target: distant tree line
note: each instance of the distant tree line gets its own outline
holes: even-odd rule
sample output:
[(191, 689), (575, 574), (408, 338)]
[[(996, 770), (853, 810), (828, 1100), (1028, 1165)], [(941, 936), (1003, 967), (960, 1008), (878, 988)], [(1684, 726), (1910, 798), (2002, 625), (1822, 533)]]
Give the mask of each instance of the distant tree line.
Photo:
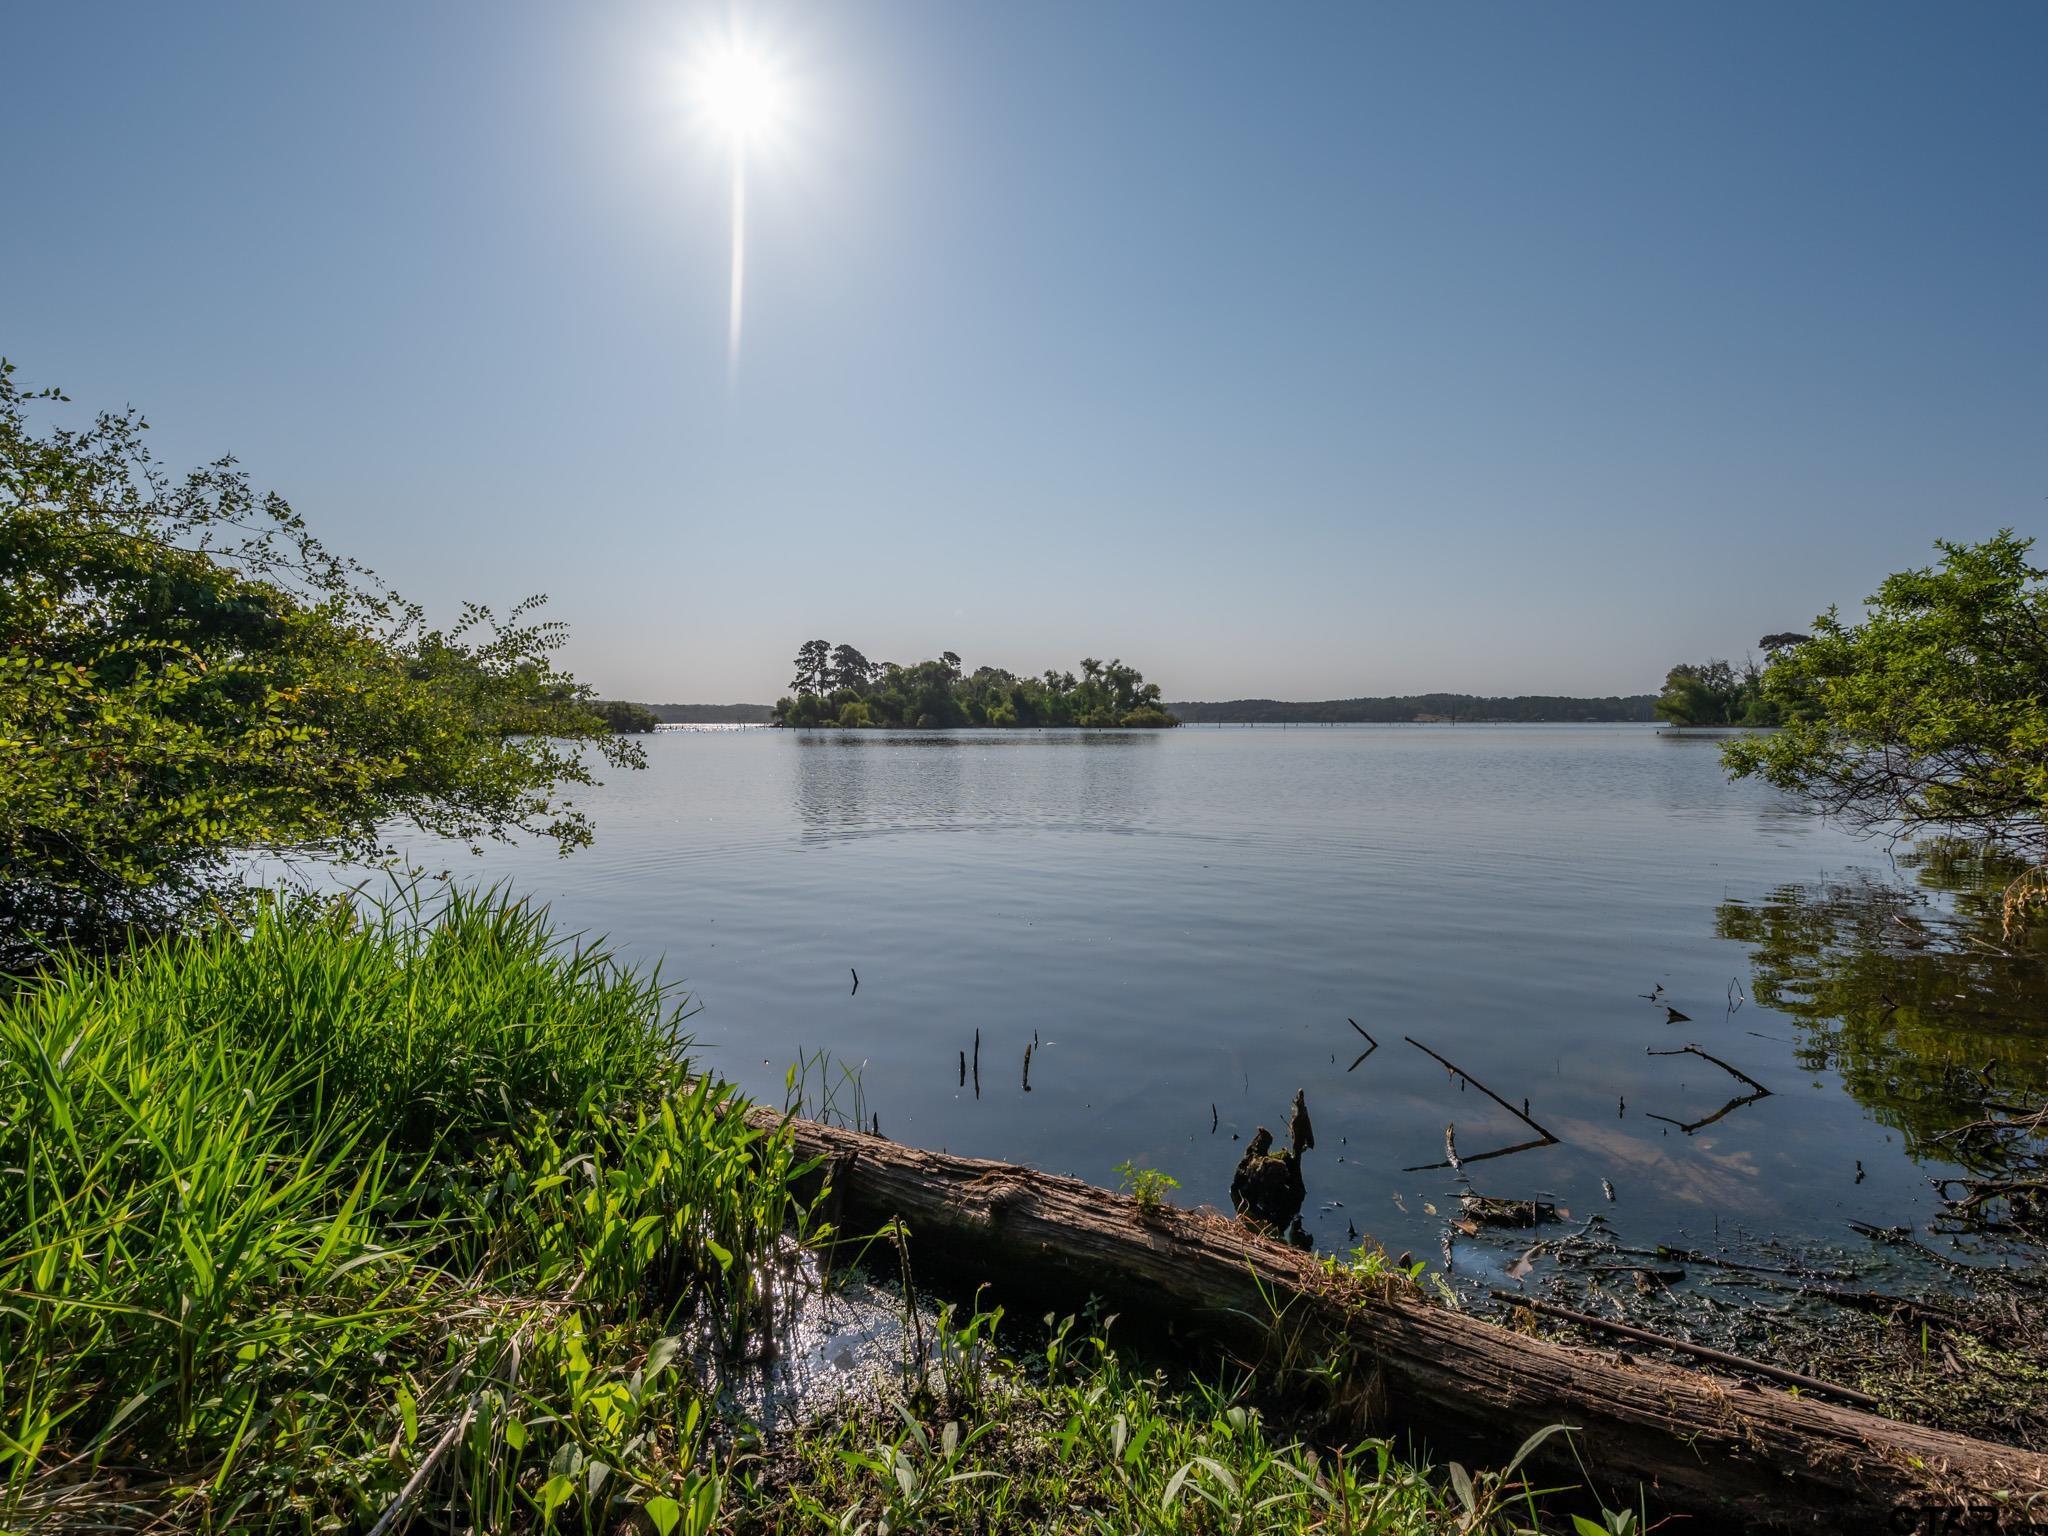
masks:
[(968, 726), (1020, 727), (1051, 726), (1165, 728), (1179, 723), (1160, 703), (1160, 689), (1119, 660), (1082, 659), (1080, 676), (1051, 669), (1038, 676), (1024, 676), (986, 665), (966, 674), (956, 652), (910, 665), (870, 662), (857, 648), (820, 639), (803, 643), (796, 656), (791, 691), (775, 705), (775, 719), (785, 726), (952, 728)]
[(1484, 697), (1444, 692), (1412, 696), (1362, 698), (1309, 702), (1251, 699), (1211, 702), (1174, 702), (1165, 706), (1183, 722), (1275, 723), (1296, 722), (1368, 723), (1455, 722), (1648, 722), (1654, 720), (1652, 695), (1593, 697), (1545, 696)]
[(649, 703), (641, 706), (649, 711), (658, 722), (666, 724), (768, 724), (775, 718), (773, 706), (766, 704), (707, 704)]

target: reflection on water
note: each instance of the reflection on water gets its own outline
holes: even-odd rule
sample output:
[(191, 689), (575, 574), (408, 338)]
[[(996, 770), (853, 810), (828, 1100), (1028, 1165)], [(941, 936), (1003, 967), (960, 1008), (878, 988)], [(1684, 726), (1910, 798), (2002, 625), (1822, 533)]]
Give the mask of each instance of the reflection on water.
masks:
[[(786, 1066), (819, 1049), (860, 1070), (864, 1098), (898, 1140), (1110, 1181), (1124, 1160), (1170, 1171), (1188, 1202), (1223, 1204), (1245, 1142), (1303, 1090), (1316, 1124), (1304, 1221), (1326, 1246), (1356, 1231), (1419, 1254), (1436, 1252), (1462, 1189), (1608, 1215), (1636, 1241), (1711, 1248), (1744, 1231), (1838, 1244), (1854, 1222), (1927, 1222), (1940, 1208), (1927, 1182), (1934, 1134), (1966, 1104), (1962, 1072), (2041, 1073), (2025, 1000), (2041, 996), (2040, 951), (2011, 959), (1989, 908), (1952, 866), (1895, 873), (1879, 850), (1816, 822), (1764, 787), (1726, 782), (1713, 741), (1665, 739), (1642, 727), (1463, 727), (1240, 731), (916, 733), (662, 732), (648, 740), (649, 766), (582, 797), (598, 841), (567, 861), (543, 845), (491, 848), (480, 861), (441, 843), (408, 850), (427, 867), (505, 880), (690, 986), (702, 1058), (753, 1093), (779, 1098)], [(1445, 1140), (1476, 1153), (1530, 1140), (1523, 1112), (1556, 1140), (1451, 1170)], [(1689, 1043), (1773, 1090), (1721, 1114), (1743, 1085)], [(979, 1039), (982, 1093), (960, 1080)], [(1382, 1044), (1366, 1057), (1349, 1018)]]
[(1756, 1000), (1798, 1021), (1801, 1063), (1839, 1076), (1847, 1090), (1883, 1123), (1900, 1131), (1912, 1155), (1952, 1162), (1952, 1151), (1934, 1138), (1982, 1114), (1987, 1100), (2048, 1089), (2048, 924), (2015, 936), (2004, 932), (1999, 897), (2017, 869), (1952, 844), (1901, 857), (1897, 874), (1888, 879), (1866, 871), (1824, 881), (1784, 885), (1760, 899), (1723, 901), (1715, 917), (1719, 934), (1752, 947), (1752, 991)]
[(980, 827), (1071, 826), (1131, 830), (1141, 827), (1153, 812), (1146, 764), (1163, 739), (1158, 731), (1034, 730), (978, 733), (936, 732), (822, 731), (794, 733), (796, 811), (809, 838), (846, 838)]

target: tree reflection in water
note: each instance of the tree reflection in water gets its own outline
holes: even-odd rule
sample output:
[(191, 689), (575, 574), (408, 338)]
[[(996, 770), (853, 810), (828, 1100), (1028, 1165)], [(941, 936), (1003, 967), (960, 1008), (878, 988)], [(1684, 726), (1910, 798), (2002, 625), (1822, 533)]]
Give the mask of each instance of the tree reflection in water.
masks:
[(1897, 1130), (1915, 1158), (1994, 1165), (2024, 1157), (2026, 1138), (2008, 1135), (1958, 1142), (1955, 1130), (1986, 1115), (2032, 1113), (2048, 1083), (2048, 922), (2009, 936), (2002, 925), (2001, 893), (2020, 867), (1966, 845), (1939, 841), (1899, 858), (1912, 885), (1860, 873), (1825, 882), (1783, 886), (1761, 902), (1725, 901), (1716, 912), (1717, 934), (1751, 946), (1753, 998), (1800, 1023), (1799, 1059), (1809, 1069), (1832, 1069), (1879, 1121)]

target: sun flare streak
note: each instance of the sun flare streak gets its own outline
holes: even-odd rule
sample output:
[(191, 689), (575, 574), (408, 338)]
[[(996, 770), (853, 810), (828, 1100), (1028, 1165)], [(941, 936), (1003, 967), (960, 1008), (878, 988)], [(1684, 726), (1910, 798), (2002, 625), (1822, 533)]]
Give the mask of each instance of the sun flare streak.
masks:
[(730, 304), (728, 350), (728, 385), (736, 381), (741, 345), (743, 316), (746, 236), (745, 221), (745, 162), (743, 150), (736, 147), (733, 154), (732, 177)]
[(691, 105), (711, 137), (724, 143), (731, 160), (731, 264), (728, 333), (728, 383), (736, 382), (742, 342), (745, 296), (747, 163), (750, 151), (766, 146), (786, 125), (789, 94), (783, 73), (771, 57), (735, 38), (708, 50), (699, 58), (690, 83)]

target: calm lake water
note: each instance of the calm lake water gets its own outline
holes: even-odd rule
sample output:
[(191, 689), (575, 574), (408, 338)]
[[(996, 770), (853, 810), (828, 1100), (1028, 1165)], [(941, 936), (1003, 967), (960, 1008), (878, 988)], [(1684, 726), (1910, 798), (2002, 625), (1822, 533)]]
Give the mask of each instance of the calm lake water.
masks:
[[(1874, 846), (1818, 822), (1769, 789), (1724, 781), (1714, 740), (1668, 738), (1632, 725), (907, 734), (669, 729), (647, 740), (649, 766), (587, 796), (598, 843), (564, 861), (538, 845), (469, 854), (416, 843), (412, 857), (465, 879), (502, 878), (691, 989), (703, 1059), (756, 1094), (780, 1102), (788, 1064), (818, 1050), (859, 1071), (864, 1105), (898, 1141), (1028, 1163), (1109, 1184), (1126, 1159), (1178, 1176), (1182, 1202), (1222, 1204), (1244, 1139), (1261, 1123), (1282, 1132), (1291, 1094), (1304, 1089), (1316, 1129), (1304, 1223), (1322, 1246), (1346, 1244), (1349, 1227), (1436, 1262), (1460, 1181), (1441, 1161), (1449, 1122), (1463, 1157), (1530, 1139), (1528, 1128), (1403, 1039), (1411, 1035), (1528, 1112), (1558, 1143), (1466, 1166), (1472, 1186), (1491, 1194), (1552, 1196), (1578, 1217), (1606, 1211), (1624, 1241), (1704, 1246), (1764, 1235), (1861, 1249), (1847, 1222), (1924, 1223), (1935, 1212), (1928, 1137), (1987, 1054), (2038, 1074), (2041, 1039), (2002, 992), (2006, 974), (1930, 963), (1928, 934), (1950, 907)], [(1746, 1087), (1698, 1056), (1650, 1056), (1693, 1042), (1774, 1090), (1695, 1130)], [(1481, 1275), (1498, 1259), (1460, 1240), (1460, 1270)], [(959, 1075), (980, 1030), (980, 1094)]]

